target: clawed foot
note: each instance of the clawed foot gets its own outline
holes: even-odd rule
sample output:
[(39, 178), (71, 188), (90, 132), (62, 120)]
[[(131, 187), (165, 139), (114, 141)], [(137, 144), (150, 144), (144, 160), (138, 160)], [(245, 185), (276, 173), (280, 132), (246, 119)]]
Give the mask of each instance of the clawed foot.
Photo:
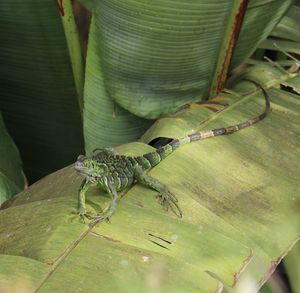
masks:
[(112, 215), (112, 213), (106, 212), (104, 213), (102, 213), (99, 215), (94, 216), (92, 220), (92, 223), (96, 223), (100, 221), (104, 220), (108, 223), (110, 223), (110, 219)]
[(82, 222), (85, 223), (85, 218), (92, 222), (93, 223), (98, 222), (102, 220), (107, 220), (105, 221), (110, 222), (110, 219), (113, 213), (113, 212), (108, 211), (104, 213), (99, 214), (95, 214), (90, 212), (87, 212), (85, 209), (81, 208), (82, 209), (78, 209), (77, 213), (80, 217)]
[(159, 202), (162, 206), (164, 210), (168, 211), (169, 209), (170, 208), (175, 215), (181, 218), (182, 216), (182, 212), (180, 208), (177, 203), (178, 203), (178, 201), (176, 197), (170, 192), (168, 191), (169, 192), (159, 193), (157, 196)]
[(87, 220), (92, 220), (93, 218), (97, 216), (97, 215), (90, 212), (88, 212), (83, 208), (79, 208), (77, 212), (77, 213), (80, 217), (81, 218), (81, 222), (85, 223), (85, 218), (89, 219)]

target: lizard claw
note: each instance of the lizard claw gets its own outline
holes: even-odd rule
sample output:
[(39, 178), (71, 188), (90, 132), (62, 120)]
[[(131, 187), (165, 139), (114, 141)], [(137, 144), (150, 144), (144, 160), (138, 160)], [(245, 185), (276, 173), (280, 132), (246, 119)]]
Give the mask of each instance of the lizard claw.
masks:
[(92, 224), (96, 223), (100, 221), (104, 220), (108, 223), (110, 223), (110, 219), (112, 215), (112, 214), (108, 212), (104, 213), (103, 213), (99, 215), (93, 217), (93, 221)]
[(94, 216), (91, 212), (87, 212), (84, 208), (79, 208), (77, 212), (77, 214), (78, 214), (80, 218), (82, 223), (85, 223), (85, 218), (89, 219), (87, 220), (91, 220), (95, 217)]
[(173, 213), (177, 216), (181, 218), (182, 216), (182, 212), (180, 208), (177, 203), (178, 201), (176, 197), (170, 192), (161, 193), (163, 192), (159, 193), (157, 197), (159, 202), (162, 206), (165, 211), (169, 211), (169, 207)]

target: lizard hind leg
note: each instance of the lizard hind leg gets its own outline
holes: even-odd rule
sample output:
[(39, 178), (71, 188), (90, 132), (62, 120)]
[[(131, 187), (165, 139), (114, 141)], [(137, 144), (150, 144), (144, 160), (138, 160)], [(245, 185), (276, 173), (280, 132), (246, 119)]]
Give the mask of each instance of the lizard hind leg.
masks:
[(165, 185), (161, 182), (153, 177), (152, 177), (145, 173), (141, 166), (137, 165), (134, 168), (135, 175), (135, 179), (140, 183), (157, 191), (158, 191), (158, 199), (164, 210), (166, 210), (171, 209), (173, 213), (179, 217), (182, 217), (182, 212), (177, 202), (178, 202), (177, 198), (170, 192), (166, 185)]

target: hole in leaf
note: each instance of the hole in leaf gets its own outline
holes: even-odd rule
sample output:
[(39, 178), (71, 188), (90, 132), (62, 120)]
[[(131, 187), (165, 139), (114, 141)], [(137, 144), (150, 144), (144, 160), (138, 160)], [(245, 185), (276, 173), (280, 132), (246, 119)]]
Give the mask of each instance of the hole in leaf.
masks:
[(172, 242), (168, 240), (158, 236), (151, 234), (153, 233), (148, 233), (148, 235), (154, 237), (163, 241), (169, 244), (172, 244)]
[(169, 248), (163, 245), (162, 245), (155, 241), (151, 240), (150, 239), (151, 242), (165, 249), (169, 250)]
[(154, 147), (157, 148), (158, 148), (167, 144), (171, 142), (172, 140), (172, 139), (164, 137), (159, 137), (154, 139), (149, 142), (149, 145)]
[(292, 86), (288, 86), (283, 84), (280, 84), (280, 89), (289, 93), (291, 93), (295, 94), (299, 96), (300, 94), (300, 92), (295, 91), (295, 90)]

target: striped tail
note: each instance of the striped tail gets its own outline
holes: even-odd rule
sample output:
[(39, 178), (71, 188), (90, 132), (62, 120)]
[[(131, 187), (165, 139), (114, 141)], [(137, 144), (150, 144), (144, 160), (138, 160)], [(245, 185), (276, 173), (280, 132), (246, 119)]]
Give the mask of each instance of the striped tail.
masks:
[(143, 155), (143, 158), (146, 159), (143, 164), (145, 169), (150, 169), (155, 166), (181, 146), (187, 144), (191, 142), (200, 140), (221, 135), (227, 135), (248, 127), (262, 120), (267, 116), (271, 109), (270, 104), (270, 99), (268, 94), (264, 88), (259, 84), (251, 80), (246, 80), (255, 84), (259, 88), (261, 89), (264, 95), (265, 99), (265, 108), (264, 112), (259, 115), (241, 123), (227, 127), (214, 129), (206, 131), (202, 131), (197, 133), (192, 134), (180, 139), (176, 139), (164, 146), (157, 149), (156, 151)]

